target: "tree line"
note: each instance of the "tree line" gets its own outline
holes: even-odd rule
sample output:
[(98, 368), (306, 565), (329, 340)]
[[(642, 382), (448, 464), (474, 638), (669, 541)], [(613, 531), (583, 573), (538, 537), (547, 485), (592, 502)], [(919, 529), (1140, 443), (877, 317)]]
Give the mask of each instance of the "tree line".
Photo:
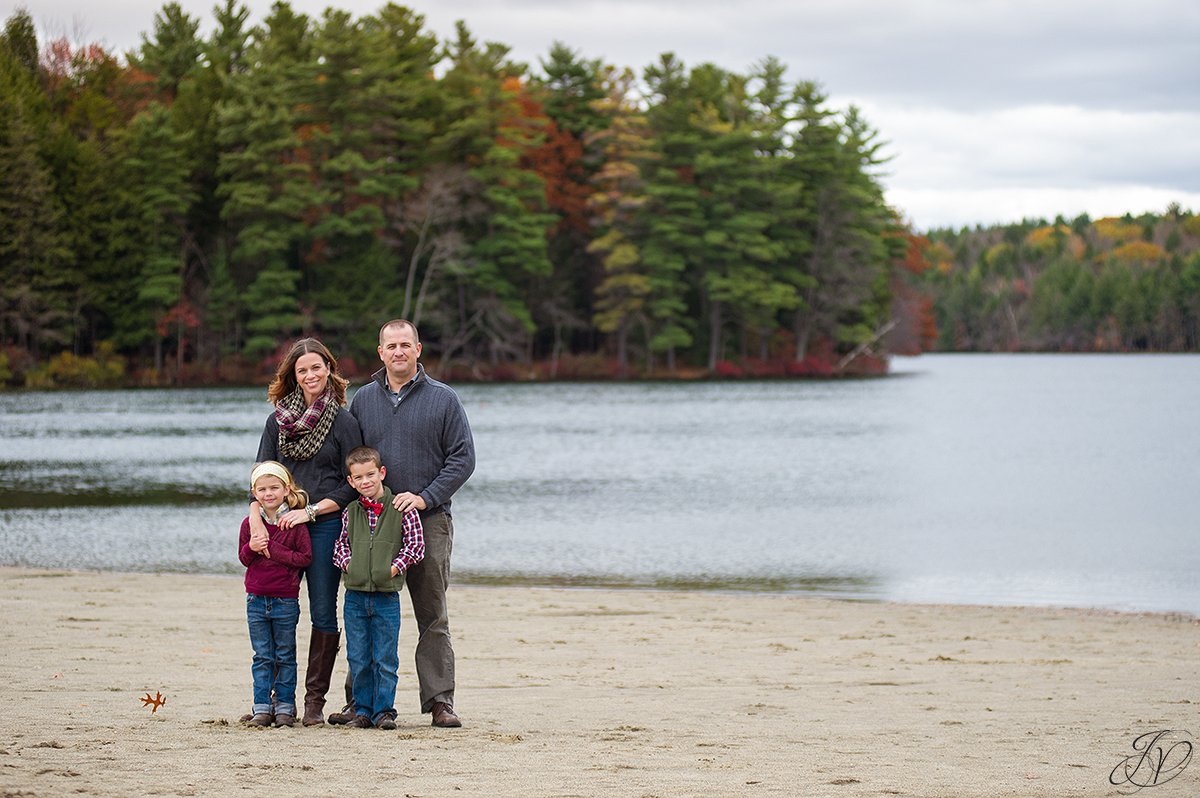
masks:
[(259, 370), (296, 335), (316, 334), (360, 370), (371, 369), (378, 323), (396, 315), (414, 320), (441, 368), (490, 377), (771, 373), (824, 373), (873, 343), (900, 308), (920, 308), (903, 276), (913, 237), (883, 198), (879, 136), (854, 107), (834, 110), (816, 82), (787, 80), (783, 63), (767, 57), (743, 75), (705, 63), (690, 68), (669, 52), (636, 74), (555, 44), (535, 69), (511, 60), (506, 45), (476, 42), (463, 22), (446, 42), (426, 30), (422, 16), (394, 3), (361, 18), (333, 8), (313, 19), (278, 1), (261, 24), (252, 25), (245, 6), (226, 0), (215, 8), (211, 35), (175, 3), (164, 4), (138, 49), (123, 55), (62, 40), (39, 43), (29, 13), (20, 9), (7, 20), (0, 44), (0, 382), (11, 384), (238, 381)]
[(920, 258), (909, 282), (929, 300), (936, 324), (936, 348), (951, 351), (1011, 351), (1194, 352), (1200, 350), (1200, 218), (1172, 203), (1166, 212), (1092, 220), (1085, 214), (1072, 219), (1026, 220), (1021, 223), (955, 230), (937, 230), (913, 240)]

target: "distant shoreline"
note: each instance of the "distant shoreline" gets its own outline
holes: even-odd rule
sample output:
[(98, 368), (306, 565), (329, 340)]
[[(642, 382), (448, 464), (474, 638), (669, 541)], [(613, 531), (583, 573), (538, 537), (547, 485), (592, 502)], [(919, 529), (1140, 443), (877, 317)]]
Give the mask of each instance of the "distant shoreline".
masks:
[[(735, 384), (751, 382), (835, 382), (903, 377), (908, 373), (892, 368), (896, 362), (919, 362), (921, 357), (962, 356), (986, 358), (1016, 356), (1045, 357), (1062, 356), (1136, 358), (1171, 357), (1200, 358), (1200, 351), (1071, 351), (1055, 350), (985, 351), (981, 350), (935, 351), (916, 353), (892, 353), (876, 368), (847, 370), (842, 372), (797, 370), (789, 372), (787, 363), (776, 363), (711, 373), (699, 368), (681, 368), (674, 373), (660, 372), (644, 375), (618, 376), (602, 374), (587, 374), (553, 377), (545, 375), (545, 364), (532, 364), (526, 373), (513, 369), (505, 369), (505, 376), (480, 376), (452, 371), (447, 375), (438, 372), (436, 361), (428, 369), (431, 375), (458, 385), (533, 385), (726, 383)], [(115, 384), (83, 385), (0, 385), (0, 396), (40, 392), (192, 390), (257, 389), (262, 390), (265, 404), (266, 387), (271, 375), (265, 373), (252, 376), (239, 375), (236, 379), (202, 377), (176, 384), (140, 382), (132, 379)], [(351, 388), (358, 387), (371, 379), (371, 372), (346, 371), (345, 375), (351, 381)]]

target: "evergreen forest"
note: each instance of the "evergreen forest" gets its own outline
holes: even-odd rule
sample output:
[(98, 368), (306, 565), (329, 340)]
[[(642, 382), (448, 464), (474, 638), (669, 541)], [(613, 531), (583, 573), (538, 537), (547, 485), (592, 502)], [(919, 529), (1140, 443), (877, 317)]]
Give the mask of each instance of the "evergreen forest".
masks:
[(503, 43), (477, 42), (463, 22), (448, 41), (429, 33), (419, 13), (391, 3), (362, 18), (333, 8), (312, 19), (281, 0), (257, 25), (237, 0), (223, 0), (206, 22), (167, 2), (135, 51), (120, 54), (62, 39), (40, 42), (28, 11), (12, 13), (0, 36), (0, 385), (27, 387), (258, 383), (297, 336), (324, 339), (352, 377), (374, 371), (377, 327), (395, 316), (414, 320), (438, 375), (453, 379), (543, 379), (870, 374), (884, 371), (888, 353), (930, 350), (1196, 350), (1200, 344), (1200, 219), (1174, 206), (1158, 217), (1043, 222), (917, 234), (885, 200), (880, 178), (885, 142), (855, 107), (836, 108), (814, 80), (788, 80), (786, 65), (769, 56), (740, 74), (707, 63), (688, 66), (668, 52), (639, 71), (590, 59), (558, 42), (534, 65), (515, 63)]

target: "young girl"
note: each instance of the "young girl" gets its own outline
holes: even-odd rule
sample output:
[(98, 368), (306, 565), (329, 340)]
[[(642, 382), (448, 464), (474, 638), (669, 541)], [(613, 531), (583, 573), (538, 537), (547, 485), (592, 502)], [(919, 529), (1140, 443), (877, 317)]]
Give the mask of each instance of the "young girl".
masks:
[(306, 507), (308, 495), (296, 485), (289, 471), (277, 461), (266, 461), (255, 465), (250, 478), (251, 490), (260, 507), (265, 526), (265, 532), (252, 534), (248, 517), (242, 522), (239, 539), (239, 560), (246, 566), (247, 616), (252, 647), (253, 711), (247, 722), (255, 726), (292, 726), (295, 720), (296, 664), (296, 628), (299, 617), (299, 590), (301, 570), (311, 564), (312, 554), (307, 525), (299, 524), (288, 529), (281, 529), (277, 521), (287, 511)]

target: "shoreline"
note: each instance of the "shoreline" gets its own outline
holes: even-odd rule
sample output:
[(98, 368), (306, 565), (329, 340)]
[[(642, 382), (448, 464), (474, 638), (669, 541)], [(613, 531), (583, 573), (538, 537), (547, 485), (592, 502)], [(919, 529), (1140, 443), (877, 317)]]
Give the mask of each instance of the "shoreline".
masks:
[[(789, 369), (790, 361), (751, 361), (745, 364), (728, 361), (729, 367), (710, 372), (704, 366), (679, 367), (676, 372), (658, 371), (653, 373), (622, 376), (606, 372), (575, 373), (570, 376), (549, 376), (546, 362), (535, 363), (524, 371), (506, 368), (503, 375), (477, 376), (470, 370), (460, 372), (453, 370), (444, 378), (456, 384), (476, 386), (491, 385), (622, 384), (663, 384), (777, 382), (835, 382), (884, 379), (913, 376), (910, 370), (893, 370), (897, 360), (901, 363), (919, 362), (922, 357), (953, 357), (1128, 357), (1136, 358), (1171, 357), (1200, 357), (1200, 351), (1148, 350), (1050, 350), (1024, 349), (1019, 351), (930, 350), (917, 353), (889, 352), (884, 363), (864, 369), (848, 368), (838, 372), (831, 363), (825, 365), (830, 371)], [(205, 372), (182, 382), (147, 382), (135, 379), (103, 384), (0, 384), (0, 396), (34, 393), (74, 393), (100, 391), (130, 391), (255, 389), (263, 392), (273, 373), (267, 372), (227, 379)], [(356, 388), (370, 380), (372, 371), (353, 371), (344, 374)]]
[[(224, 795), (244, 790), (417, 795), (580, 796), (596, 795), (1083, 796), (1124, 794), (1108, 780), (1140, 735), (1159, 730), (1195, 731), (1195, 685), (1200, 677), (1200, 623), (1195, 618), (1092, 609), (902, 604), (739, 592), (455, 585), (450, 594), (463, 730), (434, 730), (418, 711), (411, 653), (416, 631), (404, 598), (396, 733), (329, 727), (251, 730), (236, 724), (250, 696), (249, 649), (240, 579), (233, 575), (149, 574), (0, 567), (0, 609), (17, 622), (3, 626), (0, 674), (17, 698), (0, 722), (0, 795)], [(1200, 765), (1153, 792), (1167, 796), (1200, 794)], [(307, 654), (307, 608), (297, 634), (301, 664)], [(141, 701), (160, 692), (168, 701), (153, 714)], [(345, 678), (344, 657), (333, 673), (335, 686)]]
[[(559, 578), (512, 576), (472, 576), (457, 572), (451, 587), (465, 589), (518, 589), (616, 592), (688, 593), (762, 597), (774, 596), (823, 601), (876, 604), (906, 607), (1055, 610), (1161, 618), (1200, 623), (1200, 613), (1176, 609), (1145, 609), (1082, 604), (1006, 602), (1002, 603), (904, 600), (847, 591), (764, 587), (750, 580), (737, 580), (731, 586), (721, 582), (684, 579), (654, 583), (614, 580), (610, 581), (568, 577)], [(0, 564), (0, 574), (7, 570), (54, 573), (154, 575), (167, 575), (222, 578), (241, 580), (242, 572), (150, 570), (136, 571), (105, 568), (50, 568), (37, 565)]]

